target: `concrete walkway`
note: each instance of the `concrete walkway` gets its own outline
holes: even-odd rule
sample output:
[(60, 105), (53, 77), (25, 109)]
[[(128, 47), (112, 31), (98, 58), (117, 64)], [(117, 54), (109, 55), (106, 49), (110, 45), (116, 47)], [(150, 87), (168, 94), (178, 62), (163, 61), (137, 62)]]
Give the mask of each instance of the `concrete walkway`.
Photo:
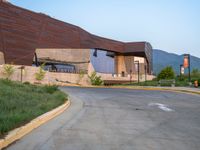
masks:
[(159, 89), (157, 90), (162, 89), (164, 89), (173, 90), (171, 91), (176, 90), (179, 91), (177, 90), (182, 91), (180, 90), (186, 91), (195, 92), (199, 92), (200, 94), (200, 88), (188, 87), (162, 87), (148, 86), (134, 86), (132, 87), (137, 89), (138, 88), (142, 88), (146, 89), (144, 88), (149, 89), (147, 88), (155, 89)]
[(188, 91), (196, 92), (200, 92), (200, 88), (196, 88), (184, 87), (171, 87), (171, 89), (183, 90)]
[(72, 99), (72, 104), (70, 109), (69, 109), (60, 116), (35, 130), (25, 137), (8, 148), (10, 150), (82, 150), (199, 150), (200, 144), (200, 96), (164, 91), (155, 91), (137, 90), (123, 89), (101, 88), (91, 88), (65, 87), (61, 89), (71, 95)]

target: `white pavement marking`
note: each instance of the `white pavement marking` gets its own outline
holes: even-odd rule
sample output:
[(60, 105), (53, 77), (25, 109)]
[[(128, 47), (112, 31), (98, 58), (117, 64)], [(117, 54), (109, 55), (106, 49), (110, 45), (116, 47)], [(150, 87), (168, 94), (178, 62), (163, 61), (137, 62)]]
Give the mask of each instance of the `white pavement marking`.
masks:
[(168, 112), (170, 112), (175, 111), (167, 106), (167, 105), (159, 103), (149, 103), (148, 106), (158, 106), (158, 108), (162, 110)]

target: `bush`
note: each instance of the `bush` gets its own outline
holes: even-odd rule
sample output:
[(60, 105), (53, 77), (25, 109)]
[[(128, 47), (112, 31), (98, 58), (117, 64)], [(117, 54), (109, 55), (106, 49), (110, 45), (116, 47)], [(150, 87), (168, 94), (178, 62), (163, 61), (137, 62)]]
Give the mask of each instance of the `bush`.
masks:
[(193, 69), (191, 75), (192, 77), (196, 78), (200, 78), (200, 71), (197, 69)]
[(103, 83), (103, 79), (102, 81), (101, 76), (97, 76), (96, 72), (94, 72), (90, 75), (92, 76), (88, 76), (92, 85), (102, 85)]
[(7, 64), (3, 66), (3, 73), (6, 77), (7, 79), (11, 79), (10, 78), (14, 72), (15, 71), (13, 66), (9, 64)]
[(165, 68), (159, 73), (157, 78), (159, 79), (157, 80), (164, 79), (174, 79), (175, 77), (175, 73), (172, 67), (170, 66), (169, 66)]
[(29, 85), (30, 85), (30, 82), (27, 81), (22, 84)]
[(135, 85), (144, 86), (157, 86), (158, 85), (158, 81), (157, 80), (154, 80), (150, 81), (140, 82), (138, 85), (138, 83)]
[(36, 80), (40, 81), (44, 79), (46, 73), (43, 69), (45, 64), (42, 64), (39, 69), (39, 72), (34, 74), (36, 75), (35, 76)]
[(176, 81), (175, 86), (180, 87), (185, 87), (189, 86), (189, 84), (186, 80), (184, 81)]
[(185, 77), (183, 76), (177, 76), (176, 81), (185, 81)]
[(52, 94), (58, 90), (58, 86), (54, 85), (53, 86), (47, 85), (45, 85), (45, 91), (50, 94)]

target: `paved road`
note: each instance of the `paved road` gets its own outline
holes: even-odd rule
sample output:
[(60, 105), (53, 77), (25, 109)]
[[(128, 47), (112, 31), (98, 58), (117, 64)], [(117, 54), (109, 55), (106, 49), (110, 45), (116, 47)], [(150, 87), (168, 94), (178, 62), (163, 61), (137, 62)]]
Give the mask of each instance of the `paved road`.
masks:
[(168, 92), (134, 90), (120, 89), (103, 89), (70, 87), (66, 87), (61, 89), (70, 94), (72, 98), (72, 104), (70, 108), (61, 115), (44, 125), (35, 130), (30, 134), (25, 137), (8, 148), (10, 150), (200, 150), (200, 96), (191, 95)]

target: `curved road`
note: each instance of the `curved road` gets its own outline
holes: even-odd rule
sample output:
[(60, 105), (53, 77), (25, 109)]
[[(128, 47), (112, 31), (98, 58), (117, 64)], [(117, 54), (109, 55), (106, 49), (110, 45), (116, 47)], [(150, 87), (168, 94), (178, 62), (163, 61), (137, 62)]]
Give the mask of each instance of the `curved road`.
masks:
[(200, 96), (199, 96), (169, 92), (134, 90), (123, 89), (91, 88), (66, 87), (61, 89), (68, 93), (72, 99), (72, 104), (70, 108), (61, 115), (52, 120), (46, 124), (38, 128), (8, 148), (10, 150), (200, 150)]

